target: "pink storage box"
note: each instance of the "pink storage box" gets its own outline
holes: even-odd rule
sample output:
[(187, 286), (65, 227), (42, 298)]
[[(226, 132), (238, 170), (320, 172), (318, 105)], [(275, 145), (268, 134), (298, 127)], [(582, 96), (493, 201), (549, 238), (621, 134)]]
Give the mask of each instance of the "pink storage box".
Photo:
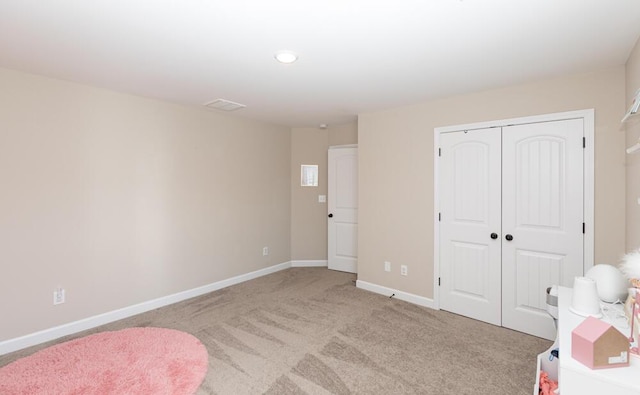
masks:
[(614, 327), (594, 317), (588, 317), (578, 326), (572, 331), (572, 339), (571, 356), (576, 360), (590, 368), (595, 369), (619, 367), (624, 367), (629, 365), (629, 339)]

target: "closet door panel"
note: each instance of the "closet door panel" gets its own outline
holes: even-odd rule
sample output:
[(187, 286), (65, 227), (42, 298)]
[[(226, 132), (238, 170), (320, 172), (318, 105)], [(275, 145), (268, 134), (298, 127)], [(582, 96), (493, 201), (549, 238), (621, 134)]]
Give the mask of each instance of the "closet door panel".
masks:
[[(494, 324), (500, 325), (500, 297), (500, 220), (501, 201), (500, 188), (500, 128), (462, 132), (464, 131), (441, 134), (441, 180), (440, 187), (441, 214), (440, 231), (441, 239), (440, 248), (441, 308), (446, 310)], [(496, 233), (496, 239), (491, 238), (491, 233)]]
[(582, 231), (583, 215), (583, 120), (568, 120), (511, 126), (503, 128), (502, 142), (503, 152), (503, 197), (502, 226), (505, 237), (510, 234), (511, 241), (503, 237), (502, 260), (502, 324), (506, 327), (547, 338), (555, 338), (555, 330), (552, 321), (546, 312), (544, 300), (546, 288), (554, 284), (572, 286), (573, 277), (583, 275), (583, 235)]

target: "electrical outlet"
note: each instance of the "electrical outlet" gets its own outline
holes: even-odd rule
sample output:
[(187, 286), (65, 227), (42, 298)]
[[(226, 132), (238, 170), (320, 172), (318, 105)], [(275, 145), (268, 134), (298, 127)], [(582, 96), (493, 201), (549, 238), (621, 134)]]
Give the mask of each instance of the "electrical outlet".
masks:
[(53, 293), (53, 304), (56, 305), (60, 304), (65, 303), (65, 289), (60, 287), (56, 289), (55, 289)]
[(263, 256), (268, 256), (269, 254), (269, 247), (263, 247)]
[(391, 262), (387, 261), (385, 261), (384, 264), (384, 268), (385, 272), (390, 272), (391, 270)]
[(400, 270), (400, 274), (404, 276), (407, 276), (408, 274), (408, 267), (405, 265), (401, 265)]

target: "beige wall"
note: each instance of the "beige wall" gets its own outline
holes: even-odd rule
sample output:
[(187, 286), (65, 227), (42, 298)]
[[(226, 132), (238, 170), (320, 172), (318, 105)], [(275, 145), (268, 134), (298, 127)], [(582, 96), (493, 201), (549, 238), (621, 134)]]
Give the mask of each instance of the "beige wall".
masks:
[[(0, 70), (0, 279), (0, 341), (243, 274), (290, 260), (290, 129), (234, 118), (225, 115), (6, 70)], [(53, 307), (52, 292), (59, 285), (67, 289), (67, 303)], [(270, 246), (270, 256), (262, 257), (262, 246)]]
[[(637, 202), (640, 197), (640, 153), (626, 155), (626, 209), (627, 213), (626, 218), (626, 247), (627, 251), (640, 248), (640, 207)], [(634, 93), (640, 88), (640, 40), (639, 40), (629, 58), (626, 65), (626, 103), (628, 108), (631, 104)], [(625, 124), (626, 134), (626, 142), (627, 146), (631, 146), (637, 142), (640, 137), (640, 116), (637, 116)]]
[[(596, 262), (614, 262), (624, 251), (625, 159), (627, 163), (627, 248), (640, 247), (640, 207), (635, 203), (639, 193), (640, 155), (624, 156), (625, 133), (619, 132), (619, 120), (625, 109), (625, 68), (614, 69), (454, 97), (396, 109), (360, 115), (359, 122), (322, 129), (280, 127), (70, 83), (0, 69), (0, 229), (2, 274), (0, 284), (0, 341), (188, 289), (290, 260), (326, 260), (326, 204), (316, 202), (319, 194), (327, 195), (327, 147), (358, 143), (360, 155), (359, 276), (362, 280), (427, 297), (433, 297), (433, 131), (434, 127), (589, 108), (596, 108)], [(640, 51), (637, 45), (626, 67), (626, 100), (640, 87)], [(300, 164), (320, 165), (319, 188), (299, 187)], [(53, 288), (66, 287), (67, 303), (54, 307), (51, 302)], [(639, 122), (627, 128), (627, 144), (631, 146), (640, 135)], [(386, 274), (382, 269), (384, 260), (393, 261), (394, 272)], [(402, 278), (396, 269), (407, 263), (410, 275)], [(270, 256), (262, 257), (262, 246), (270, 246)]]
[[(519, 117), (558, 112), (595, 108), (595, 189), (595, 263), (615, 262), (625, 250), (625, 200), (624, 133), (620, 132), (620, 118), (624, 112), (625, 72), (623, 66), (613, 69), (582, 75), (576, 75), (448, 98), (359, 116), (359, 180), (360, 186), (358, 276), (361, 280), (429, 298), (433, 297), (433, 193), (433, 132), (435, 127)], [(390, 274), (383, 271), (384, 260), (392, 261), (393, 270)], [(398, 267), (402, 264), (408, 265), (409, 276), (400, 276)]]
[(328, 133), (328, 140), (329, 146), (344, 145), (357, 144), (358, 140), (358, 125), (357, 121), (350, 123), (341, 125), (331, 126), (327, 129)]
[[(291, 135), (291, 260), (327, 260), (327, 203), (318, 203), (318, 195), (327, 195), (327, 151), (329, 146), (351, 144), (357, 143), (357, 122), (349, 123), (349, 124), (330, 126), (326, 129), (310, 128), (292, 128)], [(319, 166), (319, 172), (318, 187), (301, 187), (300, 182), (300, 168), (302, 164)]]

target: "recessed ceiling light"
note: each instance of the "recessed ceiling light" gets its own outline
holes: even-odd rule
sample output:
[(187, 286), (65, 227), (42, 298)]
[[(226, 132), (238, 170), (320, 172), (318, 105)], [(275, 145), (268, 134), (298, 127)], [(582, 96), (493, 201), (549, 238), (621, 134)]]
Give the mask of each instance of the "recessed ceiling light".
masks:
[(298, 57), (294, 52), (290, 51), (279, 51), (274, 54), (275, 59), (281, 63), (286, 64), (290, 64), (295, 62), (298, 58)]

